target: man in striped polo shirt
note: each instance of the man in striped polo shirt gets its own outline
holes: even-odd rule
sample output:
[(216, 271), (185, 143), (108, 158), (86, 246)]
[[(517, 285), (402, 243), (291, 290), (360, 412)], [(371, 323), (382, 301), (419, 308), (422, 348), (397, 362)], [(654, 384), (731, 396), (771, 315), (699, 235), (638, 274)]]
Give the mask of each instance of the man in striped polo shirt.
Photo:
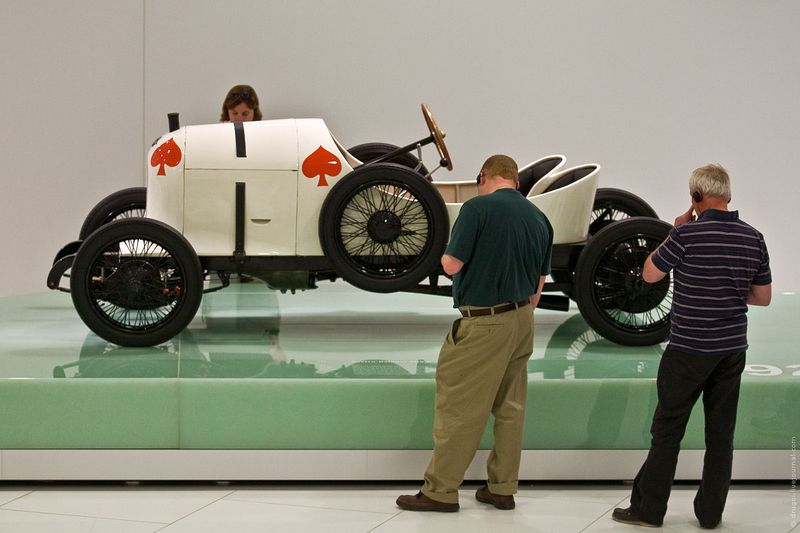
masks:
[(704, 405), (706, 449), (701, 483), (694, 501), (695, 514), (702, 528), (715, 528), (720, 522), (730, 484), (734, 431), (741, 376), (744, 368), (747, 345), (747, 305), (767, 306), (771, 299), (771, 276), (767, 249), (762, 234), (738, 218), (738, 211), (728, 211), (727, 205), (730, 200), (730, 181), (726, 170), (718, 165), (708, 165), (694, 170), (689, 181), (691, 208), (675, 220), (675, 225), (662, 245), (649, 256), (644, 264), (643, 279), (653, 284), (673, 270), (674, 287), (669, 342), (662, 356), (657, 377), (658, 402), (651, 427), (652, 441), (648, 456), (635, 479), (629, 508), (613, 510), (613, 520), (630, 524), (657, 527), (663, 523), (682, 439), (692, 409), (702, 392)]

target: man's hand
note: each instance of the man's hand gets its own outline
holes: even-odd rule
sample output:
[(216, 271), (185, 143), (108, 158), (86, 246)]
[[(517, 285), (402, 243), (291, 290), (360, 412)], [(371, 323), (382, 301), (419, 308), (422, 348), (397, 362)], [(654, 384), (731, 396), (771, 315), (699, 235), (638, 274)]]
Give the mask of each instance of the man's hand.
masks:
[(682, 214), (675, 219), (674, 224), (676, 227), (695, 220), (696, 218), (693, 212), (693, 207), (690, 207), (688, 211)]
[(530, 302), (533, 310), (535, 310), (537, 307), (542, 294), (543, 287), (546, 280), (546, 276), (541, 276), (539, 282), (536, 292), (530, 298)]

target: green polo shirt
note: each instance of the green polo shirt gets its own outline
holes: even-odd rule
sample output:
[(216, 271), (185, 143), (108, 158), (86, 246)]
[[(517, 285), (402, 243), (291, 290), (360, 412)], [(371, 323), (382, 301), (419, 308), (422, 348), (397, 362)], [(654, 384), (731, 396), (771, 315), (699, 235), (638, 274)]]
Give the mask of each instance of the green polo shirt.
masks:
[(462, 270), (453, 277), (454, 308), (465, 305), (478, 306), (492, 306), (507, 302), (521, 301), (533, 295), (538, 287), (539, 277), (550, 273), (550, 266), (553, 237), (553, 230), (545, 215), (526, 198), (515, 189), (500, 189), (488, 195), (475, 197), (464, 203), (453, 228), (450, 240), (445, 253), (465, 262)]

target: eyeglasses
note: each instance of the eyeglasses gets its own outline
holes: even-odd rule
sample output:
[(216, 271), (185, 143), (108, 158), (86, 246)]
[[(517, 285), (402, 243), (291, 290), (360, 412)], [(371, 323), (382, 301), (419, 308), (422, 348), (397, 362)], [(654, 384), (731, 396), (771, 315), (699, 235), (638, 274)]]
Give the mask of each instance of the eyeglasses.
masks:
[(476, 182), (479, 186), (481, 179), (481, 177), (484, 175), (483, 172), (479, 172), (476, 179)]

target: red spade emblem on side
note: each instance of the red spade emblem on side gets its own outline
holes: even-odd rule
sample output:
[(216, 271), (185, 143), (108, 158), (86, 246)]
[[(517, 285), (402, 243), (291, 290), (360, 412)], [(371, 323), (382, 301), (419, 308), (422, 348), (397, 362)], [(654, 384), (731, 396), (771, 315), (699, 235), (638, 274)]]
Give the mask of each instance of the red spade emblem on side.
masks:
[(150, 160), (150, 165), (153, 167), (160, 166), (156, 175), (165, 176), (165, 166), (174, 167), (180, 163), (182, 155), (181, 151), (179, 147), (171, 137), (169, 140), (158, 147), (153, 153)]
[(328, 186), (326, 175), (333, 177), (339, 174), (342, 168), (340, 160), (332, 153), (321, 146), (308, 156), (303, 162), (302, 167), (302, 171), (305, 176), (309, 178), (319, 177), (318, 187)]

